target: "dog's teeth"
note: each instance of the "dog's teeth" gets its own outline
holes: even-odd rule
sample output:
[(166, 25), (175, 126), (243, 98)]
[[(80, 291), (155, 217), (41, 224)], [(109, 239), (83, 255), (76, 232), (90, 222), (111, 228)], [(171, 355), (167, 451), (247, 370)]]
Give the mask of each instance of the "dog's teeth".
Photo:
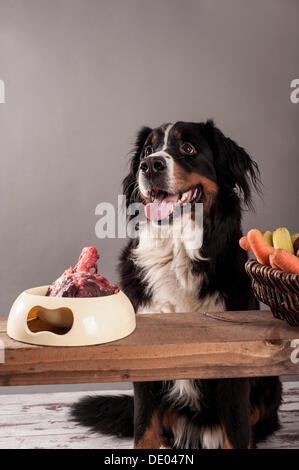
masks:
[(181, 200), (184, 201), (187, 199), (189, 191), (185, 192), (182, 194)]

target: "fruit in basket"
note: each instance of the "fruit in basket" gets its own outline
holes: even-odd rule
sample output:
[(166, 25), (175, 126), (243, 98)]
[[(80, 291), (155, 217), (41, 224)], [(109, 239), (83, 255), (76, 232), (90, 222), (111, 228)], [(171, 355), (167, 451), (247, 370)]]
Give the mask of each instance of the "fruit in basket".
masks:
[(247, 236), (243, 236), (239, 241), (239, 244), (242, 249), (246, 251), (251, 251), (251, 248), (249, 242), (247, 238)]
[(279, 269), (286, 272), (294, 274), (299, 274), (299, 258), (295, 256), (287, 251), (279, 248), (274, 251), (274, 253), (270, 255), (270, 263), (273, 268)]
[[(276, 248), (267, 244), (263, 235), (258, 229), (253, 229), (248, 232), (247, 236), (243, 236), (239, 241), (240, 247), (247, 251), (253, 252), (260, 264), (263, 264), (288, 273), (299, 274), (299, 236), (295, 241), (295, 251), (297, 256), (294, 255), (294, 248), (292, 244), (293, 253), (291, 253), (287, 250), (281, 247)], [(273, 237), (273, 241), (288, 247), (290, 249), (286, 242), (291, 240), (291, 237), (287, 229), (280, 228), (274, 231), (273, 235), (276, 231), (276, 238)]]
[(273, 245), (276, 249), (280, 248), (285, 250), (292, 254), (294, 254), (294, 249), (290, 233), (289, 232), (286, 227), (281, 227), (276, 229), (273, 233)]
[(262, 234), (259, 230), (255, 229), (251, 229), (248, 233), (247, 235), (247, 239), (249, 243), (250, 247), (250, 251), (254, 253), (257, 258), (258, 262), (262, 263), (260, 264), (270, 265), (270, 263), (269, 258), (270, 254), (274, 252), (274, 250), (273, 246), (271, 246), (267, 245)]
[(267, 230), (268, 231), (263, 232), (263, 237), (267, 245), (272, 246), (273, 246), (273, 236), (271, 231)]
[(299, 236), (298, 236), (293, 243), (294, 249), (296, 256), (299, 256)]
[(291, 237), (291, 238), (293, 245), (298, 237), (299, 239), (299, 233), (294, 233), (296, 234), (292, 234)]

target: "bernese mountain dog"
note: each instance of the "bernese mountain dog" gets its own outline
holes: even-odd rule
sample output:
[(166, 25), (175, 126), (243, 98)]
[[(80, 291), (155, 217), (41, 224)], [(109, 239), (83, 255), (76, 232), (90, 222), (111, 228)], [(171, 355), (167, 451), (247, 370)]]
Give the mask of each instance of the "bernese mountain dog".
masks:
[[(137, 313), (190, 312), (214, 312), (258, 309), (258, 304), (252, 292), (250, 282), (244, 267), (248, 255), (239, 247), (242, 209), (252, 205), (252, 190), (258, 190), (260, 181), (258, 166), (243, 148), (226, 136), (210, 120), (202, 123), (179, 122), (166, 124), (154, 129), (145, 126), (139, 131), (129, 171), (122, 185), (127, 203), (142, 202), (145, 207), (147, 222), (140, 227), (138, 237), (130, 240), (120, 256), (121, 287), (130, 299)], [(134, 396), (101, 396), (85, 397), (72, 407), (72, 417), (78, 422), (102, 433), (120, 436), (134, 436), (134, 447), (153, 449), (164, 447), (181, 449), (214, 448), (253, 448), (279, 428), (278, 408), (281, 402), (281, 384), (278, 377), (258, 377), (226, 379), (199, 379), (145, 382), (134, 383)], [(194, 217), (194, 229), (202, 232), (202, 245), (195, 249), (190, 242), (190, 225), (183, 223), (181, 237), (172, 236), (175, 225), (175, 212), (188, 203), (192, 213), (197, 202), (203, 204), (203, 225), (197, 227)], [(165, 218), (170, 220), (166, 229), (169, 235), (158, 237)]]

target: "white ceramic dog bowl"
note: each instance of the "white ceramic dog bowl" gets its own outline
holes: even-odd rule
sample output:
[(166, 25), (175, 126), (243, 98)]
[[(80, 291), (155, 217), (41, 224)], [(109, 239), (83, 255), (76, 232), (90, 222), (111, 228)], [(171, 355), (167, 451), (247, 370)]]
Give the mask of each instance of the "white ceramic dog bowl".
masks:
[(13, 339), (31, 344), (55, 346), (77, 346), (101, 344), (123, 338), (133, 332), (136, 326), (135, 312), (131, 303), (127, 296), (121, 291), (116, 294), (102, 297), (78, 298), (56, 297), (49, 297), (45, 295), (49, 286), (42, 286), (27, 290), (21, 293), (12, 306), (8, 319), (7, 334)]

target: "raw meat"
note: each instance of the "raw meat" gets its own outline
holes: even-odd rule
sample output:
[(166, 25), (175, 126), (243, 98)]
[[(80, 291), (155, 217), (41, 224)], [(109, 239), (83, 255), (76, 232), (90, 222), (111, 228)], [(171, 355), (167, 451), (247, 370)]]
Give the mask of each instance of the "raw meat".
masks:
[(82, 251), (75, 268), (69, 267), (59, 278), (50, 285), (47, 292), (46, 296), (69, 297), (98, 297), (111, 295), (119, 292), (119, 288), (115, 285), (111, 285), (107, 279), (97, 273), (97, 263), (99, 256), (95, 247), (85, 247)]

